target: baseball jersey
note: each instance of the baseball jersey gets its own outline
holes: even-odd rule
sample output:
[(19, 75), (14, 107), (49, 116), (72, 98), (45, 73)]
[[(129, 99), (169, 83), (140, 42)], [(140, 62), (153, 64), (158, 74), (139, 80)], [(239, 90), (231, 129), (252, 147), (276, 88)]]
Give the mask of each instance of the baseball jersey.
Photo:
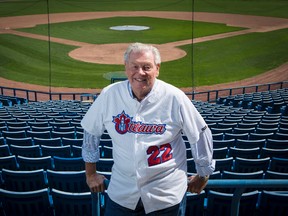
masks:
[(112, 200), (120, 205), (130, 209), (135, 209), (140, 196), (144, 206), (145, 212), (148, 213), (170, 207), (180, 203), (187, 190), (187, 170), (186, 147), (182, 138), (183, 132), (187, 137), (191, 147), (197, 171), (202, 176), (209, 175), (213, 172), (215, 163), (212, 159), (212, 134), (203, 119), (187, 96), (179, 89), (156, 78), (154, 86), (148, 95), (140, 102), (133, 98), (131, 89), (128, 80), (112, 84), (104, 89), (92, 105), (80, 123), (86, 132), (96, 137), (92, 144), (84, 140), (82, 148), (82, 155), (85, 162), (96, 162), (99, 158), (98, 146), (101, 135), (106, 128), (112, 140), (114, 164), (112, 168), (112, 174), (107, 193)]

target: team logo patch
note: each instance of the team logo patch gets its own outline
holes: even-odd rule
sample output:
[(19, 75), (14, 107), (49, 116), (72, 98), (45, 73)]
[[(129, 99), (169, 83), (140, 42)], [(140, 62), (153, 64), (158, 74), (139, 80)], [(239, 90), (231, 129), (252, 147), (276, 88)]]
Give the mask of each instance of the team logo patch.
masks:
[(166, 130), (166, 124), (151, 124), (140, 122), (138, 122), (132, 121), (133, 117), (131, 117), (123, 111), (122, 113), (117, 115), (118, 116), (113, 116), (113, 120), (112, 121), (115, 125), (115, 130), (120, 134), (132, 133), (143, 134), (163, 134)]

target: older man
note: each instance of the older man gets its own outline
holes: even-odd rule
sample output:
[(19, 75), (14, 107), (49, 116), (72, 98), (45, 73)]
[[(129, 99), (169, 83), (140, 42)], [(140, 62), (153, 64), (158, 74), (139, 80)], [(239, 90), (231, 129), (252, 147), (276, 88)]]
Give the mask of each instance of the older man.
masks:
[[(158, 79), (161, 61), (158, 49), (150, 45), (135, 43), (129, 46), (124, 54), (125, 68), (128, 80), (110, 85), (104, 89), (88, 111), (81, 123), (84, 130), (84, 138), (82, 154), (86, 165), (86, 172), (87, 184), (93, 192), (104, 192), (104, 176), (97, 173), (96, 163), (99, 159), (98, 145), (103, 131), (107, 130), (112, 139), (114, 164), (112, 170), (111, 182), (108, 188), (108, 199), (105, 212), (105, 216), (124, 215), (157, 215), (185, 216), (186, 191), (200, 193), (206, 185), (209, 175), (213, 172), (215, 163), (212, 159), (213, 148), (211, 132), (203, 119), (187, 96), (179, 89)], [(183, 133), (188, 137), (198, 174), (187, 179), (187, 168), (186, 147), (182, 138)]]

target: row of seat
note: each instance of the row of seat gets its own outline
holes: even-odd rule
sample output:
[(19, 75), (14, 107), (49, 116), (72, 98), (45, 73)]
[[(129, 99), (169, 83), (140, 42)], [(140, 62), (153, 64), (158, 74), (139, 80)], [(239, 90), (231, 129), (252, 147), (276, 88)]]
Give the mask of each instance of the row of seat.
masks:
[[(223, 171), (230, 171), (242, 173), (247, 173), (256, 172), (261, 170), (266, 171), (268, 170), (277, 172), (288, 173), (288, 159), (286, 158), (279, 158), (271, 157), (273, 158), (268, 157), (264, 158), (252, 159), (236, 157), (235, 160), (232, 156), (227, 158), (219, 159), (215, 159), (216, 163), (215, 167), (215, 171), (219, 171), (223, 174)], [(187, 171), (190, 173), (196, 173), (195, 164), (193, 158), (189, 158), (191, 159), (187, 159)]]
[[(97, 194), (92, 194), (90, 192), (76, 193), (65, 192), (53, 188), (51, 191), (47, 188), (41, 190), (25, 192), (17, 192), (0, 189), (0, 194), (2, 198), (2, 213), (5, 215), (16, 215), (20, 216), (33, 215), (53, 216), (64, 215), (75, 215), (92, 216), (92, 211), (100, 212), (100, 215), (104, 215), (107, 196), (106, 192), (98, 197)], [(251, 192), (242, 194), (239, 207), (239, 215), (253, 215), (258, 216), (269, 215), (280, 216), (287, 215), (288, 211), (287, 200), (288, 202), (288, 196), (287, 192), (271, 191), (253, 191)], [(211, 190), (209, 190), (207, 194), (203, 191), (199, 194), (186, 193), (186, 216), (195, 215), (217, 216), (230, 215), (232, 203), (233, 194), (223, 193)], [(92, 205), (92, 199), (94, 205)]]
[(28, 171), (38, 169), (42, 169), (47, 170), (47, 169), (63, 171), (78, 171), (83, 170), (85, 169), (85, 165), (83, 160), (81, 156), (77, 155), (79, 157), (73, 157), (67, 158), (69, 157), (53, 156), (31, 157), (20, 156), (22, 155), (15, 156), (17, 155), (10, 155), (12, 156), (0, 157), (0, 170), (3, 169), (8, 169), (17, 171)]

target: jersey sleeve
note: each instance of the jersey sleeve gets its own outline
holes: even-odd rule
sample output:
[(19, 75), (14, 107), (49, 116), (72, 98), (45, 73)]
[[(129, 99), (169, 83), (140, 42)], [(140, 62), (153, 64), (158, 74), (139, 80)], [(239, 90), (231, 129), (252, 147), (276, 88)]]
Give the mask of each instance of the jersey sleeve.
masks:
[(100, 138), (103, 133), (105, 129), (104, 122), (103, 124), (103, 119), (105, 103), (105, 99), (103, 90), (88, 110), (81, 122), (81, 126), (83, 127), (84, 131), (82, 150), (82, 156), (84, 161), (93, 163), (98, 161), (100, 156), (99, 152), (99, 148)]
[(94, 163), (98, 161), (99, 161), (100, 156), (100, 152), (99, 148), (100, 138), (89, 133), (85, 130), (84, 131), (83, 141), (82, 150), (82, 155), (83, 159), (85, 162)]
[(192, 153), (194, 160), (197, 172), (200, 176), (204, 176), (212, 174), (215, 168), (215, 162), (213, 159), (213, 140), (211, 132), (206, 123), (200, 114), (192, 103), (185, 94), (185, 98), (183, 98), (180, 110), (182, 120), (183, 124), (183, 131), (187, 138), (191, 146)]

